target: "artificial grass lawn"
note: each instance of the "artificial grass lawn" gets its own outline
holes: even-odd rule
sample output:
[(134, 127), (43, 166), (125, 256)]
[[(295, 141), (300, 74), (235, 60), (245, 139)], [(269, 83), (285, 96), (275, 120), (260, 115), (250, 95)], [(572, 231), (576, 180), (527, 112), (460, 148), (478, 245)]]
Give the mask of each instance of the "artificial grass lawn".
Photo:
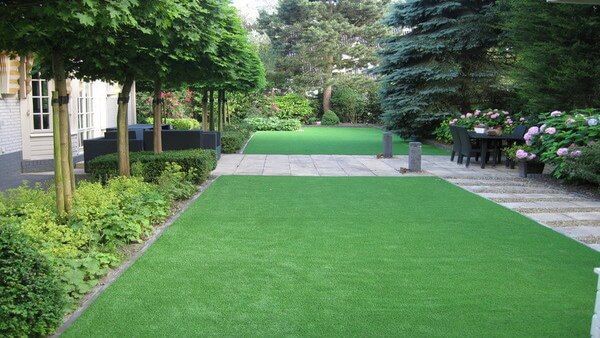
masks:
[[(382, 131), (376, 128), (340, 127), (306, 127), (299, 131), (264, 131), (255, 133), (243, 153), (250, 154), (294, 154), (301, 155), (316, 154), (339, 155), (374, 155), (383, 152), (382, 140), (383, 136)], [(396, 155), (408, 155), (408, 143), (404, 141), (398, 136), (394, 136), (393, 150)], [(423, 144), (423, 154), (432, 155), (445, 155), (447, 151)]]
[(596, 278), (592, 269), (600, 264), (599, 254), (520, 215), (438, 179), (426, 177), (404, 178), (243, 177), (220, 177), (181, 218), (120, 278), (66, 331), (65, 337), (113, 336), (117, 337), (214, 335), (219, 336), (377, 336), (384, 335), (431, 336), (588, 336), (595, 295)]

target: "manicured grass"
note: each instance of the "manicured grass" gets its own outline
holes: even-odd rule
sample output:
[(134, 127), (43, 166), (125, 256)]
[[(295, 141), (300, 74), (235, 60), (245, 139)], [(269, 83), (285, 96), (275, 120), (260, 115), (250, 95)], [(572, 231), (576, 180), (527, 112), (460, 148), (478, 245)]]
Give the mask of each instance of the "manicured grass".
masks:
[[(256, 132), (243, 153), (250, 154), (299, 154), (303, 155), (312, 154), (343, 155), (374, 155), (383, 152), (382, 137), (382, 130), (375, 128), (329, 127), (306, 127), (299, 131), (286, 131), (282, 132), (274, 131)], [(408, 155), (408, 143), (395, 135), (393, 148), (396, 155)], [(446, 151), (427, 145), (423, 145), (423, 154), (436, 155), (448, 154)]]
[(119, 279), (91, 306), (64, 336), (68, 337), (207, 336), (399, 336), (588, 336), (597, 280), (592, 269), (600, 264), (600, 254), (520, 215), (435, 178), (367, 178), (247, 177), (231, 176), (221, 178)]

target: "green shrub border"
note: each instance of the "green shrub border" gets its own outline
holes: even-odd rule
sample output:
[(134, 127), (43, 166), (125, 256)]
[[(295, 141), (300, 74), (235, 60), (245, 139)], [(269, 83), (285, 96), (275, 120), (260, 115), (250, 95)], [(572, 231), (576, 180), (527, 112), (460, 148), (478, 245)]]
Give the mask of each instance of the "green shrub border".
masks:
[[(158, 155), (152, 152), (134, 152), (130, 153), (130, 163), (139, 165), (141, 175), (147, 182), (155, 182), (164, 170), (168, 163), (176, 163), (181, 166), (183, 171), (188, 172), (192, 172), (192, 179), (195, 184), (200, 184), (206, 180), (209, 176), (211, 171), (215, 169), (217, 161), (215, 152), (211, 150), (197, 149), (190, 150), (166, 151)], [(118, 176), (118, 162), (117, 153), (100, 156), (90, 161), (88, 166), (91, 176), (98, 180), (105, 181), (109, 178)]]

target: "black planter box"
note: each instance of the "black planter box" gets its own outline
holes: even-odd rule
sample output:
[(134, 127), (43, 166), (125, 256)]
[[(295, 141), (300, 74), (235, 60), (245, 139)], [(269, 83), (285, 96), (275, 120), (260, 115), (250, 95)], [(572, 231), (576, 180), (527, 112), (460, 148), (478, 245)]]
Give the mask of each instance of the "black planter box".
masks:
[(522, 161), (524, 160), (517, 162), (519, 163), (518, 168), (519, 166), (519, 177), (525, 178), (530, 174), (542, 174), (544, 169), (545, 165), (543, 162), (535, 161)]

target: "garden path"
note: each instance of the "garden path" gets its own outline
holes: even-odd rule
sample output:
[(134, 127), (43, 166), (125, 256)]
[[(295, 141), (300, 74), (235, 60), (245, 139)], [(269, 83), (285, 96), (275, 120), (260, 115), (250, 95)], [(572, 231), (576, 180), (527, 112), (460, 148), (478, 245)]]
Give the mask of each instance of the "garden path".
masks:
[(482, 168), (476, 165), (467, 168), (450, 161), (447, 156), (424, 155), (422, 159), (423, 174), (405, 173), (408, 163), (408, 156), (397, 156), (391, 159), (378, 159), (372, 156), (354, 155), (255, 155), (233, 154), (223, 155), (213, 175), (307, 176), (396, 176), (433, 175), (438, 176), (454, 184), (524, 215), (552, 229), (600, 251), (600, 201), (533, 180), (518, 178), (516, 171), (501, 166)]

